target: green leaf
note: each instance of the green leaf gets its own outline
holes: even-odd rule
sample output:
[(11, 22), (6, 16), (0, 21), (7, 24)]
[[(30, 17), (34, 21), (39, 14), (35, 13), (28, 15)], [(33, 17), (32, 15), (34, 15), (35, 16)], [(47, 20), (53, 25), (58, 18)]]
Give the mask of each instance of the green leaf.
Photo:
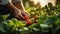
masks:
[(29, 30), (28, 28), (24, 27), (18, 30), (21, 32), (25, 32)]
[(0, 14), (0, 24), (3, 20), (3, 18)]
[(50, 26), (46, 24), (40, 24), (40, 27), (43, 28), (48, 28)]
[(4, 26), (0, 24), (0, 31), (2, 32), (6, 32), (3, 27)]
[(39, 29), (35, 28), (31, 28), (35, 31), (39, 31)]
[(46, 24), (40, 24), (40, 28), (42, 32), (49, 32), (50, 30), (50, 26)]
[(59, 26), (60, 28), (60, 19), (56, 19), (58, 20), (55, 22), (57, 26)]
[(55, 16), (51, 16), (53, 17), (49, 17), (44, 21), (46, 24), (50, 24), (53, 23), (51, 24), (55, 23), (56, 19), (57, 20)]

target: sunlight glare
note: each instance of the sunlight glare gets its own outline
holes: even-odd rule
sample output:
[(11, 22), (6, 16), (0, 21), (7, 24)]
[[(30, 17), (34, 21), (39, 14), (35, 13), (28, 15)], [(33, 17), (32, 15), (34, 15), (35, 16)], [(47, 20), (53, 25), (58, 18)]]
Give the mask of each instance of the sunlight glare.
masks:
[(56, 0), (33, 0), (35, 5), (37, 5), (38, 1), (39, 2), (41, 7), (43, 7), (49, 3), (49, 2), (53, 4), (53, 6), (55, 6)]
[(40, 0), (34, 0), (34, 4), (36, 5), (39, 1)]

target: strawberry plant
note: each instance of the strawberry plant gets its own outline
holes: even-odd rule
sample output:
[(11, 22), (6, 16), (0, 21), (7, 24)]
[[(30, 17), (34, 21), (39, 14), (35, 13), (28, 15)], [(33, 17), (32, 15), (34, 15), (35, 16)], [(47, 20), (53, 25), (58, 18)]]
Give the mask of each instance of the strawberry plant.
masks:
[[(6, 17), (3, 15), (4, 16), (0, 15), (0, 32), (6, 33), (10, 34), (8, 33), (13, 34), (11, 33), (18, 34), (36, 34), (38, 31), (39, 34), (42, 33), (49, 33), (53, 34), (58, 32), (59, 34), (60, 28), (60, 4), (56, 6), (52, 6), (52, 4), (50, 2), (47, 7), (47, 4), (46, 6), (41, 8), (42, 7), (27, 7), (26, 10), (30, 15), (30, 19), (28, 16), (24, 16), (25, 20), (23, 21), (24, 20), (19, 20), (15, 18), (9, 19), (8, 20), (6, 19), (7, 15)], [(4, 20), (4, 18), (5, 18), (5, 19)]]

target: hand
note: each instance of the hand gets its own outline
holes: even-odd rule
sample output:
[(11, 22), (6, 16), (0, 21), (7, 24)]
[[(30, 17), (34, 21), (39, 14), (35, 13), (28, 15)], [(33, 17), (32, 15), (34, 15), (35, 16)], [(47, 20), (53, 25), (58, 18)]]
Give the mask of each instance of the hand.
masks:
[(23, 14), (22, 16), (22, 11), (21, 11), (17, 9), (15, 9), (13, 13), (14, 16), (19, 19), (24, 19)]
[(25, 17), (26, 16), (30, 17), (30, 14), (28, 12), (24, 11), (22, 11), (22, 13)]
[(29, 16), (29, 14), (27, 12), (16, 9), (16, 11), (15, 9), (13, 13), (16, 18), (24, 20), (24, 16), (26, 15)]

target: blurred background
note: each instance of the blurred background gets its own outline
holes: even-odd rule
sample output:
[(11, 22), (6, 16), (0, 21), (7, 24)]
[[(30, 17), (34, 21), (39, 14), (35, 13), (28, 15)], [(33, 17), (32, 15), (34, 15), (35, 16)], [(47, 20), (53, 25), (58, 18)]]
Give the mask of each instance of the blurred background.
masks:
[[(60, 0), (22, 0), (22, 2), (26, 10), (30, 14), (30, 20), (32, 20), (32, 24), (28, 26), (26, 23), (28, 22), (24, 20), (19, 20), (15, 18), (12, 18), (11, 16), (14, 16), (12, 14), (9, 13), (9, 14), (6, 14), (6, 15), (4, 14), (4, 15), (2, 15), (0, 14), (0, 34), (45, 34), (46, 33), (46, 34), (59, 34), (60, 33)], [(4, 10), (4, 7), (3, 10), (2, 9), (0, 9), (0, 11), (3, 11)], [(43, 7), (41, 8), (41, 7)], [(51, 3), (52, 3), (52, 4)], [(1, 7), (0, 8), (1, 8)]]
[(31, 7), (35, 6), (39, 6), (43, 7), (49, 3), (52, 3), (53, 5), (54, 6), (58, 4), (60, 4), (60, 0), (22, 0), (25, 7), (31, 6)]

